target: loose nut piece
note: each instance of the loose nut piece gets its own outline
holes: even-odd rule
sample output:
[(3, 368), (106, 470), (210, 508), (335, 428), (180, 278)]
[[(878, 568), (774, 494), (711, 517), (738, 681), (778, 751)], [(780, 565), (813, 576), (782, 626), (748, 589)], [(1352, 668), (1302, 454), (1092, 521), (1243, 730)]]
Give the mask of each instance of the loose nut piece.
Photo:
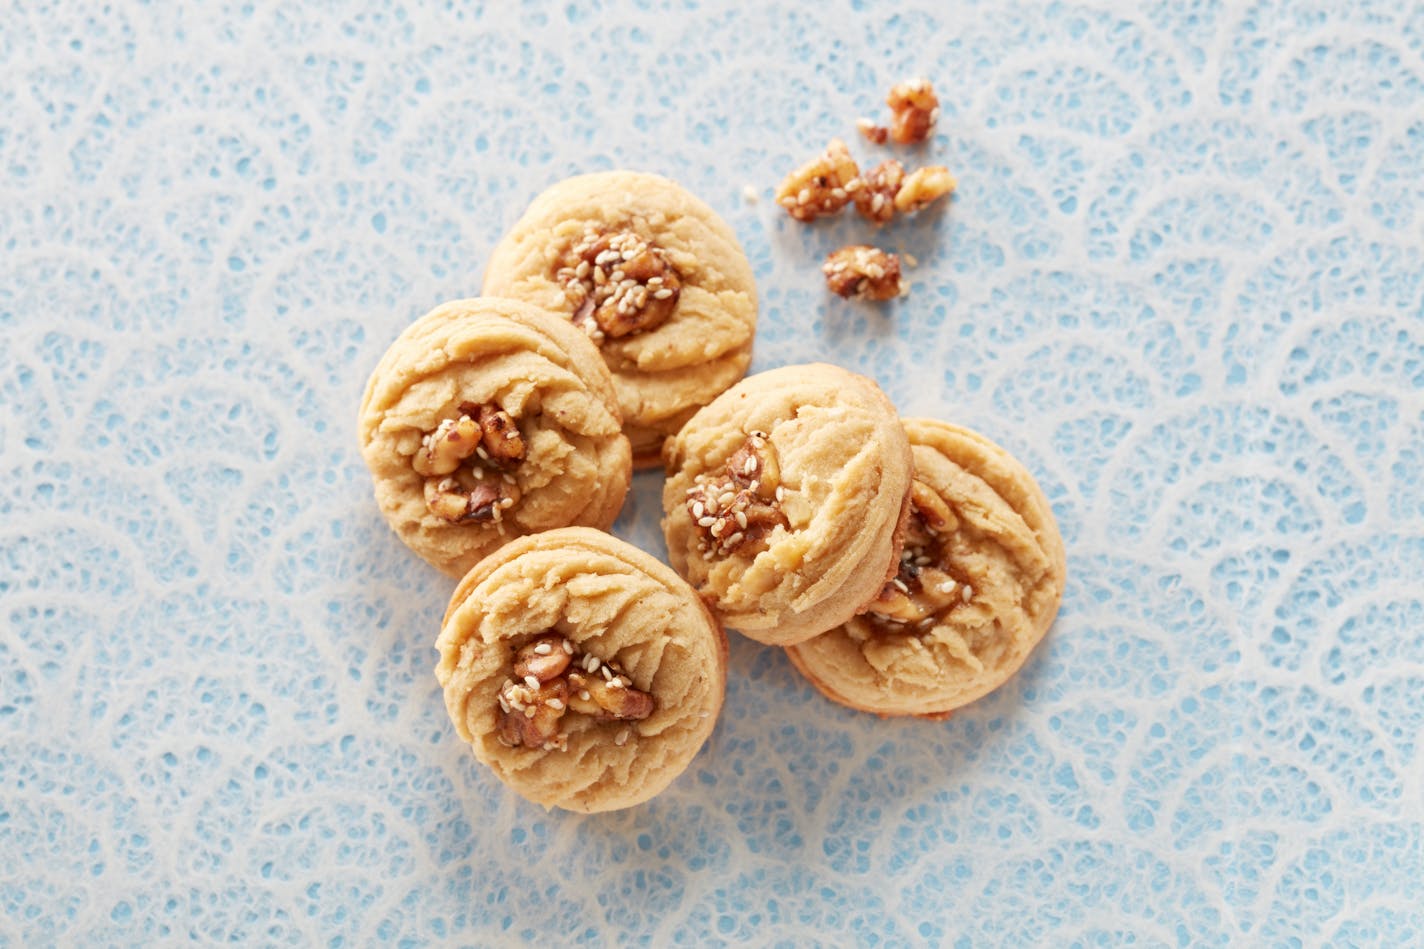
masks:
[(527, 448), (514, 419), (495, 405), (462, 403), (459, 417), (442, 420), (434, 431), (426, 435), (411, 462), (415, 472), (425, 478), (424, 495), (428, 511), (451, 523), (492, 520), (498, 522), (506, 510), (520, 499), (519, 489), (504, 478), (485, 480), (486, 471), (501, 473), (523, 461)]
[(840, 296), (854, 299), (885, 300), (892, 299), (902, 294), (900, 261), (897, 256), (866, 245), (849, 245), (830, 254), (822, 268), (829, 289)]
[(899, 83), (892, 87), (885, 100), (892, 112), (891, 128), (887, 129), (877, 125), (870, 119), (862, 118), (857, 121), (857, 128), (865, 138), (875, 144), (884, 144), (889, 137), (899, 144), (912, 144), (925, 141), (939, 116), (939, 101), (930, 83), (926, 79), (918, 78)]
[(821, 216), (836, 213), (852, 200), (854, 191), (861, 186), (858, 168), (844, 142), (833, 138), (820, 156), (790, 173), (781, 183), (775, 193), (775, 201), (796, 219), (807, 223)]
[(914, 213), (954, 191), (958, 183), (945, 166), (927, 166), (906, 174), (900, 162), (889, 158), (862, 175), (863, 187), (858, 189), (855, 196), (856, 209), (866, 219), (877, 225), (887, 223), (897, 214)]
[(904, 178), (894, 198), (896, 213), (913, 213), (954, 191), (957, 186), (957, 181), (944, 166), (927, 166), (916, 170)]
[(585, 331), (595, 343), (649, 331), (663, 324), (676, 308), (682, 286), (679, 276), (661, 248), (631, 231), (602, 232), (592, 226), (563, 254), (554, 276), (563, 286), (574, 307), (573, 322)]
[(730, 457), (721, 473), (700, 476), (687, 494), (685, 505), (699, 531), (699, 549), (705, 559), (726, 555), (745, 548), (764, 549), (767, 537), (779, 526), (786, 527), (790, 524), (779, 505), (782, 498), (778, 455), (766, 432), (753, 431)]
[(588, 654), (580, 654), (569, 640), (550, 631), (531, 640), (516, 652), (512, 666), (513, 677), (505, 680), (498, 694), (499, 709), (498, 739), (507, 746), (566, 750), (568, 734), (559, 732), (559, 724), (568, 712), (588, 715), (600, 721), (635, 721), (645, 719), (656, 709), (653, 696), (634, 687), (627, 676), (608, 663)]

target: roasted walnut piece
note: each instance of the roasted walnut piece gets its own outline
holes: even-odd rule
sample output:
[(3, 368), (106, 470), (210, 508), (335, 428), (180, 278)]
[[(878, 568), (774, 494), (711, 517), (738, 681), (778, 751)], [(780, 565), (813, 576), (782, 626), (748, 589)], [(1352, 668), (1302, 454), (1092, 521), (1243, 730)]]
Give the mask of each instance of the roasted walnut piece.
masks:
[(555, 271), (555, 279), (561, 283), (574, 306), (573, 322), (580, 327), (597, 343), (655, 329), (668, 319), (676, 307), (681, 291), (681, 280), (662, 249), (631, 231), (604, 232), (589, 227), (579, 240), (564, 253)]
[(927, 166), (906, 174), (900, 161), (890, 159), (881, 163), (862, 175), (862, 186), (855, 193), (856, 210), (866, 219), (878, 225), (888, 222), (897, 214), (913, 213), (952, 192), (958, 183), (944, 166)]
[(857, 119), (857, 128), (866, 139), (876, 144), (884, 144), (889, 138), (898, 144), (911, 144), (925, 141), (939, 116), (939, 101), (930, 82), (919, 78), (899, 83), (892, 87), (885, 100), (892, 112), (892, 120), (890, 129), (878, 125), (868, 118)]
[(852, 200), (854, 191), (860, 187), (859, 170), (844, 142), (833, 138), (820, 156), (792, 172), (781, 182), (775, 194), (775, 200), (795, 219), (807, 222), (822, 216), (836, 213)]
[(748, 549), (764, 549), (768, 535), (778, 526), (785, 527), (789, 524), (779, 505), (783, 498), (777, 454), (766, 433), (753, 430), (739, 448), (730, 456), (723, 472), (699, 477), (697, 483), (687, 491), (685, 506), (699, 529), (699, 550), (706, 559)]
[(867, 613), (872, 622), (889, 631), (905, 632), (907, 627), (921, 629), (929, 627), (943, 610), (970, 602), (973, 592), (971, 586), (951, 575), (946, 546), (941, 536), (954, 528), (956, 521), (945, 502), (922, 482), (914, 481), (911, 492), (911, 516), (907, 529), (905, 543), (897, 572), (869, 607)]
[(903, 292), (900, 262), (897, 255), (864, 245), (849, 245), (830, 254), (822, 268), (829, 289), (840, 296), (854, 299), (887, 300), (899, 296)]
[[(507, 746), (537, 748), (547, 751), (566, 750), (568, 735), (559, 728), (567, 712), (587, 715), (599, 721), (636, 721), (648, 718), (656, 708), (652, 695), (634, 688), (629, 678), (616, 668), (590, 654), (579, 653), (568, 639), (551, 631), (535, 638), (516, 651), (513, 667), (514, 676), (505, 680), (498, 693), (499, 708), (498, 737)], [(622, 746), (628, 734), (626, 729), (615, 738), (615, 743)]]
[(427, 434), (411, 462), (415, 472), (425, 479), (424, 494), (427, 507), (433, 514), (452, 523), (493, 520), (499, 522), (503, 512), (519, 501), (520, 493), (514, 478), (506, 472), (523, 460), (527, 447), (514, 419), (496, 406), (461, 403), (459, 417), (444, 419), (433, 432)]

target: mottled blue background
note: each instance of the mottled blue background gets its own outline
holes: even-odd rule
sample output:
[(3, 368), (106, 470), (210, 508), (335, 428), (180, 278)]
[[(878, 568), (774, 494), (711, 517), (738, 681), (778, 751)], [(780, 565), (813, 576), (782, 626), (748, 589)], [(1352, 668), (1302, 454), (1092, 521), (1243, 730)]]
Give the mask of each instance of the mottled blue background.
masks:
[[(0, 945), (143, 944), (181, 939), (306, 944), (735, 942), (989, 945), (1424, 944), (1424, 7), (1396, 0), (1112, 3), (779, 3), (372, 4), (241, 1), (201, 6), (6, 2), (0, 27)], [(726, 715), (691, 771), (649, 806), (600, 818), (547, 813), (510, 795), (471, 759), (448, 725), (432, 673), (437, 623), (453, 585), (404, 550), (380, 520), (355, 446), (354, 415), (366, 373), (403, 326), (439, 301), (475, 292), (488, 250), (536, 192), (567, 174), (615, 166), (671, 173), (729, 218), (754, 262), (764, 304), (755, 368), (826, 359), (875, 375), (908, 414), (935, 414), (985, 431), (1026, 461), (1051, 497), (1068, 544), (1070, 580), (1059, 624), (1016, 681), (945, 723), (883, 722), (824, 703), (774, 650), (734, 640)], [(827, 299), (816, 266), (828, 249), (871, 234), (858, 218), (801, 227), (770, 204), (773, 183), (836, 134), (878, 157), (852, 130), (895, 80), (930, 76), (944, 103), (937, 136), (908, 160), (946, 162), (963, 182), (952, 208), (893, 225), (874, 239), (918, 257), (909, 298), (880, 309)], [(618, 532), (657, 551), (657, 474), (640, 475)]]

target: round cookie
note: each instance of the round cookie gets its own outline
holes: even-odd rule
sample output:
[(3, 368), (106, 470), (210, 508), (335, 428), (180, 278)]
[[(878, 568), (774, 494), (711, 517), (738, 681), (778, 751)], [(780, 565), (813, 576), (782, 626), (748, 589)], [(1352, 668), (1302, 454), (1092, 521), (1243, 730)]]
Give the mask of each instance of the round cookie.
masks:
[(868, 610), (838, 628), (786, 650), (791, 661), (826, 697), (850, 707), (880, 714), (939, 718), (998, 687), (1020, 668), (1057, 615), (1065, 581), (1065, 549), (1048, 501), (1028, 471), (1002, 448), (975, 432), (935, 419), (906, 419), (903, 423), (913, 448), (916, 474), (911, 496), (912, 512), (898, 571)]
[(451, 720), (476, 757), (519, 794), (545, 806), (590, 813), (628, 807), (652, 798), (682, 773), (712, 732), (723, 701), (727, 655), (725, 635), (692, 589), (665, 565), (627, 543), (589, 528), (566, 528), (519, 539), (478, 564), (459, 585), (446, 612), (437, 645), (440, 656), (436, 671)]
[(460, 577), (483, 557), (514, 537), (573, 524), (607, 529), (618, 515), (631, 480), (631, 456), (609, 374), (588, 339), (562, 318), (517, 301), (483, 298), (446, 302), (407, 328), (385, 353), (368, 382), (359, 417), (361, 451), (374, 479), (376, 497), (385, 519), (412, 550), (445, 573)]
[(708, 206), (672, 181), (654, 174), (614, 171), (577, 176), (560, 182), (539, 195), (490, 256), (482, 292), (524, 300), (565, 316), (594, 339), (613, 375), (625, 426), (638, 465), (656, 464), (663, 441), (696, 411), (743, 376), (749, 364), (758, 307), (752, 269), (731, 228)]
[(667, 445), (663, 528), (672, 565), (698, 589), (721, 621), (756, 640), (777, 646), (799, 642), (846, 622), (875, 597), (897, 564), (911, 474), (910, 448), (890, 402), (873, 381), (829, 364), (788, 366), (747, 378), (697, 413)]

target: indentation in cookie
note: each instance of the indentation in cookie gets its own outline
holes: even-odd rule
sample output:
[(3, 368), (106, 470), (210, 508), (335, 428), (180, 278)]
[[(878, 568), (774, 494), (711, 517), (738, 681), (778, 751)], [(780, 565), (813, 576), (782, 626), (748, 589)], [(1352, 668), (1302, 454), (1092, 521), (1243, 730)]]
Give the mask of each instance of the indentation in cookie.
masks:
[(865, 616), (875, 631), (892, 633), (921, 632), (928, 630), (943, 611), (971, 601), (974, 592), (971, 585), (954, 576), (948, 548), (943, 536), (955, 528), (957, 520), (945, 501), (924, 483), (918, 480), (913, 482), (911, 493), (911, 514), (907, 526), (904, 546), (897, 571), (868, 608)]
[(680, 296), (682, 281), (663, 250), (656, 244), (629, 230), (605, 231), (589, 226), (583, 234), (559, 259), (554, 276), (563, 287), (573, 307), (572, 320), (596, 343), (649, 331), (661, 325), (672, 315)]
[(436, 429), (423, 437), (421, 448), (412, 458), (412, 467), (425, 479), (424, 494), (427, 507), (432, 513), (450, 523), (501, 521), (504, 512), (517, 503), (521, 495), (515, 476), (510, 473), (525, 457), (526, 445), (515, 419), (496, 405), (466, 403), (459, 405), (459, 417), (442, 419)]
[(780, 505), (784, 498), (776, 449), (765, 432), (753, 431), (729, 458), (723, 471), (700, 475), (687, 491), (685, 505), (699, 531), (698, 551), (708, 560), (736, 552), (757, 552), (766, 547), (768, 535), (777, 527), (788, 528), (789, 522)]
[[(599, 721), (638, 721), (648, 718), (657, 706), (651, 695), (634, 687), (631, 678), (611, 664), (590, 653), (580, 652), (569, 639), (550, 631), (535, 638), (516, 651), (511, 677), (506, 679), (499, 690), (498, 739), (504, 746), (566, 751), (568, 733), (559, 729), (568, 713), (585, 715)], [(624, 727), (613, 740), (615, 745), (625, 745), (631, 731)]]

